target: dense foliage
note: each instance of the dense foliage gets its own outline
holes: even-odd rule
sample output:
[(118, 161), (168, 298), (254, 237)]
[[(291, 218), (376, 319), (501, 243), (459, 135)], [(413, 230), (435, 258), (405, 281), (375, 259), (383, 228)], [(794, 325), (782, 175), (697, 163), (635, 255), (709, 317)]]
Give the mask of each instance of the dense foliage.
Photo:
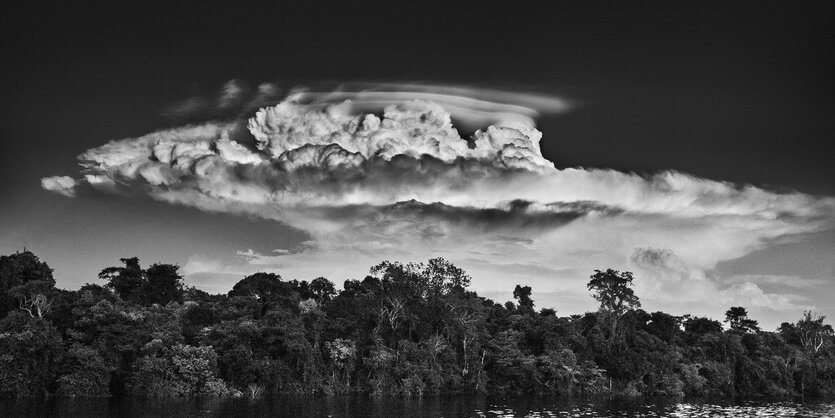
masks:
[(731, 307), (727, 313), (728, 331), (719, 322), (708, 318), (644, 312), (631, 288), (633, 277), (630, 272), (595, 271), (587, 286), (600, 305), (599, 311), (559, 318), (553, 309), (536, 310), (531, 287), (518, 285), (512, 290), (516, 303), (499, 304), (467, 290), (471, 278), (461, 269), (440, 258), (421, 263), (381, 262), (363, 280), (346, 280), (341, 292), (325, 277), (308, 281), (286, 280), (274, 273), (258, 273), (240, 280), (227, 295), (212, 295), (183, 285), (176, 265), (156, 264), (143, 270), (137, 258), (121, 259), (123, 266), (105, 268), (100, 275), (102, 285), (88, 284), (76, 291), (56, 290), (51, 268), (29, 251), (0, 257), (0, 394), (13, 397), (36, 396), (102, 397), (126, 394), (155, 397), (244, 395), (257, 396), (266, 393), (368, 393), (376, 395), (414, 396), (443, 392), (470, 392), (567, 395), (609, 393), (681, 396), (829, 396), (835, 393), (835, 347), (832, 327), (810, 311), (796, 323), (785, 323), (775, 332), (762, 331), (743, 307)]

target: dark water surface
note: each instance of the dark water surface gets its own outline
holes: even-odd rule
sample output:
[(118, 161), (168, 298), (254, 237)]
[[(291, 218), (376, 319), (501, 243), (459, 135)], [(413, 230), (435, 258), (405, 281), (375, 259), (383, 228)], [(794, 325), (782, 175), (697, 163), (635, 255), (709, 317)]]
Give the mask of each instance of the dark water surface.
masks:
[(323, 397), (276, 397), (253, 400), (241, 399), (213, 400), (150, 400), (132, 399), (75, 400), (67, 399), (28, 400), (0, 400), (0, 417), (30, 416), (35, 417), (174, 417), (206, 416), (211, 417), (258, 417), (277, 416), (300, 417), (337, 417), (350, 416), (373, 417), (666, 417), (835, 417), (835, 402), (769, 402), (765, 401), (745, 402), (691, 402), (666, 399), (621, 400), (615, 399), (566, 399), (545, 397), (499, 398), (468, 396), (446, 396), (404, 400), (396, 399), (377, 399), (361, 396)]

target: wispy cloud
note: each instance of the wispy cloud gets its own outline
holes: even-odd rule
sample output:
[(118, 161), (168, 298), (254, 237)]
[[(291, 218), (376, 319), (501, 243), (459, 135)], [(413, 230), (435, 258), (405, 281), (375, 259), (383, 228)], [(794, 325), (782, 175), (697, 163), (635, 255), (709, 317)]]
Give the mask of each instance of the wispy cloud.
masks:
[(765, 307), (775, 310), (801, 310), (810, 308), (807, 298), (794, 294), (786, 294), (768, 293), (752, 280), (745, 280), (741, 277), (724, 278), (712, 276), (699, 267), (690, 266), (669, 249), (636, 248), (630, 259), (632, 267), (642, 279), (637, 285), (641, 294), (653, 299), (665, 301), (669, 304), (680, 303), (697, 303), (703, 306), (702, 310), (709, 308), (715, 311), (720, 312), (730, 306)]

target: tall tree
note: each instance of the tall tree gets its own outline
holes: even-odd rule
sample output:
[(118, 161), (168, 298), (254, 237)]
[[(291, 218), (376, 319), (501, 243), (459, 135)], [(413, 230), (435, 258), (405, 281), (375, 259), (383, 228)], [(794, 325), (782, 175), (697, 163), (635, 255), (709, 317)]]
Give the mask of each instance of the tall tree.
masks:
[(758, 321), (748, 318), (747, 310), (743, 307), (731, 307), (726, 313), (726, 317), (725, 322), (729, 323), (731, 330), (747, 333), (753, 333), (761, 331), (758, 325)]
[(627, 271), (621, 272), (611, 269), (607, 269), (606, 271), (596, 270), (594, 274), (590, 276), (590, 280), (587, 285), (588, 289), (592, 291), (593, 298), (599, 302), (601, 311), (613, 313), (617, 316), (623, 315), (626, 311), (638, 308), (641, 306), (639, 299), (631, 288), (634, 278), (632, 273)]
[(140, 292), (144, 282), (143, 273), (137, 257), (121, 258), (120, 260), (124, 265), (124, 267), (109, 267), (102, 270), (99, 274), (99, 278), (108, 281), (105, 287), (112, 289), (119, 297), (126, 301), (136, 301), (140, 296)]
[(99, 278), (109, 282), (104, 286), (111, 289), (123, 300), (146, 305), (159, 304), (164, 305), (172, 301), (183, 302), (183, 277), (178, 272), (180, 266), (169, 264), (163, 264), (157, 263), (146, 269), (141, 268), (137, 257), (119, 259), (125, 267), (111, 267), (103, 269), (99, 274)]
[(518, 309), (521, 313), (528, 314), (533, 314), (534, 310), (534, 302), (531, 297), (532, 291), (531, 286), (524, 286), (516, 285), (513, 292), (513, 296), (517, 301), (518, 305)]
[(592, 297), (600, 303), (600, 311), (606, 314), (604, 317), (610, 323), (610, 338), (614, 338), (617, 334), (619, 318), (627, 312), (634, 309), (640, 308), (640, 301), (631, 288), (634, 279), (632, 273), (627, 271), (621, 272), (611, 269), (607, 269), (606, 271), (596, 270), (594, 274), (590, 276), (590, 280), (586, 287), (593, 292)]
[(144, 303), (149, 305), (155, 303), (163, 305), (173, 301), (179, 302), (183, 302), (183, 277), (178, 273), (179, 266), (170, 264), (155, 264), (145, 270), (145, 281), (142, 287), (142, 291)]

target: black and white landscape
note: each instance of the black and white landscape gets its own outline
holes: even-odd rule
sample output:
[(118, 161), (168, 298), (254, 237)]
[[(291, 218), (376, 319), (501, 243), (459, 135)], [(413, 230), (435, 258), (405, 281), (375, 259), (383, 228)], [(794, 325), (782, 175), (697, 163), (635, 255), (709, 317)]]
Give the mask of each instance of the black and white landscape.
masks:
[[(835, 342), (829, 320), (835, 311), (835, 175), (832, 168), (834, 7), (827, 3), (589, 3), (537, 5), (348, 5), (68, 4), (9, 13), (2, 17), (4, 57), (0, 229), (0, 394), (10, 397), (97, 398), (265, 397), (307, 394), (409, 397), (465, 393), (469, 396), (645, 396), (786, 399), (835, 394)], [(412, 409), (389, 405), (380, 409), (328, 409), (327, 413), (377, 415)], [(487, 405), (441, 405), (428, 414), (470, 413)], [(55, 400), (69, 415), (90, 412), (75, 401)], [(58, 411), (18, 402), (20, 414), (48, 414)], [(588, 413), (648, 412), (610, 404)], [(802, 412), (827, 414), (831, 403)]]

